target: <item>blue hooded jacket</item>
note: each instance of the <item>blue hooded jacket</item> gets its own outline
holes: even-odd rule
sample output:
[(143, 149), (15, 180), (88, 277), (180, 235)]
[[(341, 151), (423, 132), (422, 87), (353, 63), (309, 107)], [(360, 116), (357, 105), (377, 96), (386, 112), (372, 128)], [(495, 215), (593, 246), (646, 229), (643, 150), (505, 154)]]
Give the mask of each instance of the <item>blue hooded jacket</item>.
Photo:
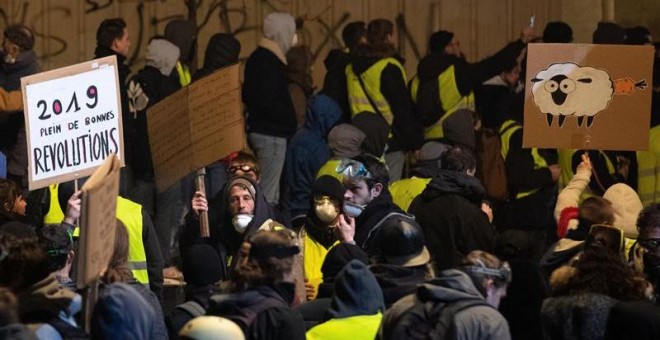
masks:
[(307, 110), (307, 117), (304, 125), (292, 138), (288, 144), (284, 172), (285, 193), (286, 205), (290, 211), (292, 219), (306, 215), (310, 202), (309, 197), (314, 180), (318, 171), (332, 156), (327, 140), (328, 133), (340, 120), (342, 112), (336, 101), (323, 93), (310, 98)]

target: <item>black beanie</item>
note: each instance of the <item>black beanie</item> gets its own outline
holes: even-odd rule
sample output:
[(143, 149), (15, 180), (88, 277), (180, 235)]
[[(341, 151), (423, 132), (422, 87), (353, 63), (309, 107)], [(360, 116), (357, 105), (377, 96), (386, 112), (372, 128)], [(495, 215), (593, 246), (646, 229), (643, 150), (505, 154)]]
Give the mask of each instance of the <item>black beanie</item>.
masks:
[(454, 33), (448, 31), (440, 30), (440, 31), (433, 33), (429, 41), (429, 53), (442, 53), (447, 45), (451, 42), (454, 36)]
[(336, 200), (339, 204), (343, 204), (343, 199), (345, 191), (344, 185), (336, 178), (327, 174), (316, 179), (313, 185), (310, 198), (313, 200), (315, 196), (328, 196), (334, 200)]
[(238, 61), (241, 48), (241, 44), (233, 35), (225, 33), (219, 33), (212, 36), (210, 39), (206, 49), (204, 63), (204, 68), (211, 70), (216, 70), (223, 67), (237, 63)]
[(622, 27), (614, 23), (608, 22), (599, 22), (596, 29), (593, 33), (592, 42), (595, 44), (623, 44), (626, 36), (625, 31)]
[(547, 23), (543, 32), (543, 43), (569, 43), (573, 41), (573, 32), (571, 27), (567, 24), (561, 21), (555, 21)]
[(369, 260), (367, 255), (361, 248), (356, 245), (345, 243), (341, 243), (333, 247), (328, 253), (327, 253), (321, 268), (324, 282), (333, 282), (337, 275), (344, 267), (347, 263), (354, 259), (364, 263), (365, 264), (369, 264)]
[(183, 255), (182, 253), (182, 273), (187, 284), (199, 287), (208, 286), (221, 280), (223, 270), (221, 261), (216, 251), (210, 245), (204, 244), (192, 245)]
[(7, 27), (4, 32), (4, 37), (8, 39), (12, 42), (18, 46), (24, 51), (32, 50), (35, 43), (34, 39), (34, 35), (30, 29), (25, 26), (19, 24)]

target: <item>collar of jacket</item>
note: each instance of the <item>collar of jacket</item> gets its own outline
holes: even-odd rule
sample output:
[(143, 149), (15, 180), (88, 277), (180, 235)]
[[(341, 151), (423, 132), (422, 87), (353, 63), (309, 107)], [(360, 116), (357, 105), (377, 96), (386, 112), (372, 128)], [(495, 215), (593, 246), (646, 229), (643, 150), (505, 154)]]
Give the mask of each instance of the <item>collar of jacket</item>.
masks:
[(277, 57), (283, 64), (287, 65), (287, 60), (285, 55), (276, 42), (266, 38), (261, 38), (259, 42), (258, 41), (258, 46), (264, 48), (268, 50), (277, 56)]

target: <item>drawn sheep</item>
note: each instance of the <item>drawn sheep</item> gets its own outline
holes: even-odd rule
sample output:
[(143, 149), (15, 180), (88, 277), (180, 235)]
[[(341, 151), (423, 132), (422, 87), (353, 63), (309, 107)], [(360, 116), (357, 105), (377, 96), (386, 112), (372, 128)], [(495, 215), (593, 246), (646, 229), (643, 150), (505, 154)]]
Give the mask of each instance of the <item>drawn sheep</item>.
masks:
[(552, 125), (554, 117), (558, 115), (558, 126), (562, 127), (566, 116), (577, 116), (577, 127), (582, 127), (585, 115), (587, 119), (587, 128), (592, 126), (595, 115), (607, 107), (614, 94), (632, 94), (638, 89), (645, 89), (647, 85), (645, 80), (635, 82), (629, 77), (613, 80), (606, 71), (587, 66), (583, 67), (571, 62), (553, 64), (537, 73), (535, 77), (531, 79), (532, 85), (532, 93), (535, 104), (541, 112), (546, 114), (548, 126)]

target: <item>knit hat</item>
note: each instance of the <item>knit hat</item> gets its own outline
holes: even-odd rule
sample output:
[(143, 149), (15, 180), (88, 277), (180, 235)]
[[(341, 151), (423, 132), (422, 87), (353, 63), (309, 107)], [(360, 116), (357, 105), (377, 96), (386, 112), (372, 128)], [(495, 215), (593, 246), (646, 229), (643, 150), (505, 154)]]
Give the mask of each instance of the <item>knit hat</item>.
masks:
[(234, 186), (239, 185), (245, 186), (252, 197), (253, 200), (256, 200), (256, 190), (253, 184), (246, 178), (240, 176), (232, 179), (227, 183), (226, 188), (226, 193), (227, 197), (228, 197), (231, 190)]
[(273, 12), (266, 16), (263, 23), (263, 32), (266, 37), (267, 38), (277, 43), (283, 54), (286, 54), (293, 44), (293, 39), (296, 29), (295, 19), (291, 14), (282, 12)]
[(386, 262), (390, 264), (406, 267), (413, 267), (423, 265), (429, 262), (430, 255), (425, 245), (424, 237), (420, 226), (414, 220), (398, 217), (388, 218), (380, 228), (378, 235), (378, 243), (381, 254)]
[(355, 157), (361, 154), (361, 143), (366, 139), (366, 134), (358, 128), (350, 124), (339, 124), (330, 130), (328, 137), (328, 143), (330, 148), (335, 156), (345, 157), (350, 158)]
[(245, 338), (244, 334), (240, 327), (235, 323), (228, 319), (216, 316), (200, 316), (191, 320), (180, 330), (179, 335), (182, 338), (196, 340), (244, 340)]
[(24, 51), (32, 50), (35, 44), (33, 31), (24, 25), (17, 24), (7, 27), (4, 31), (4, 37), (8, 39), (13, 43), (20, 47)]
[(429, 43), (429, 53), (442, 53), (447, 45), (451, 42), (454, 36), (454, 33), (444, 30), (440, 30), (440, 31), (433, 33), (430, 38)]
[(180, 52), (179, 48), (172, 43), (164, 39), (154, 39), (148, 45), (145, 53), (146, 65), (154, 67), (158, 69), (162, 75), (169, 76), (174, 68), (179, 58)]
[(140, 294), (127, 284), (123, 283), (114, 283), (104, 287), (99, 293), (98, 299), (95, 305), (92, 317), (91, 334), (91, 338), (96, 339), (151, 339), (152, 331), (156, 321), (156, 316), (155, 312), (151, 306)]
[(626, 36), (624, 29), (620, 26), (614, 23), (608, 22), (599, 22), (596, 29), (593, 33), (592, 43), (597, 44), (623, 44)]
[(643, 206), (639, 197), (633, 189), (627, 185), (622, 183), (618, 183), (608, 188), (603, 197), (611, 202), (614, 210), (614, 226), (623, 230), (625, 237), (636, 239), (638, 236), (638, 232), (636, 226), (637, 217), (642, 210)]
[(229, 65), (237, 63), (241, 49), (241, 44), (233, 35), (226, 33), (217, 33), (210, 38), (205, 52), (204, 63), (204, 68), (210, 70), (216, 70)]
[(204, 287), (216, 283), (222, 279), (222, 263), (217, 253), (214, 248), (207, 244), (198, 244), (192, 246), (182, 254), (182, 270), (186, 283), (198, 287)]
[(343, 318), (352, 316), (367, 315), (372, 315), (385, 310), (383, 294), (381, 289), (373, 273), (368, 269), (366, 264), (358, 260), (351, 260), (339, 273), (335, 281), (335, 290), (330, 307), (326, 313), (332, 318)]
[(336, 178), (332, 176), (328, 175), (323, 175), (315, 180), (312, 188), (311, 195), (312, 199), (317, 196), (328, 196), (340, 204), (343, 204), (343, 197), (345, 192), (345, 188), (343, 184)]
[(630, 28), (625, 30), (626, 37), (624, 43), (628, 45), (644, 45), (652, 42), (650, 39), (650, 32), (647, 27), (641, 26), (635, 26), (637, 27)]
[(556, 21), (547, 23), (543, 32), (543, 43), (569, 43), (573, 41), (573, 31), (569, 25), (561, 21)]
[(391, 129), (390, 125), (379, 114), (375, 114), (371, 112), (360, 112), (352, 118), (351, 124), (355, 126), (365, 133), (365, 138), (361, 144), (361, 148), (364, 153), (372, 155), (378, 158), (383, 155)]

